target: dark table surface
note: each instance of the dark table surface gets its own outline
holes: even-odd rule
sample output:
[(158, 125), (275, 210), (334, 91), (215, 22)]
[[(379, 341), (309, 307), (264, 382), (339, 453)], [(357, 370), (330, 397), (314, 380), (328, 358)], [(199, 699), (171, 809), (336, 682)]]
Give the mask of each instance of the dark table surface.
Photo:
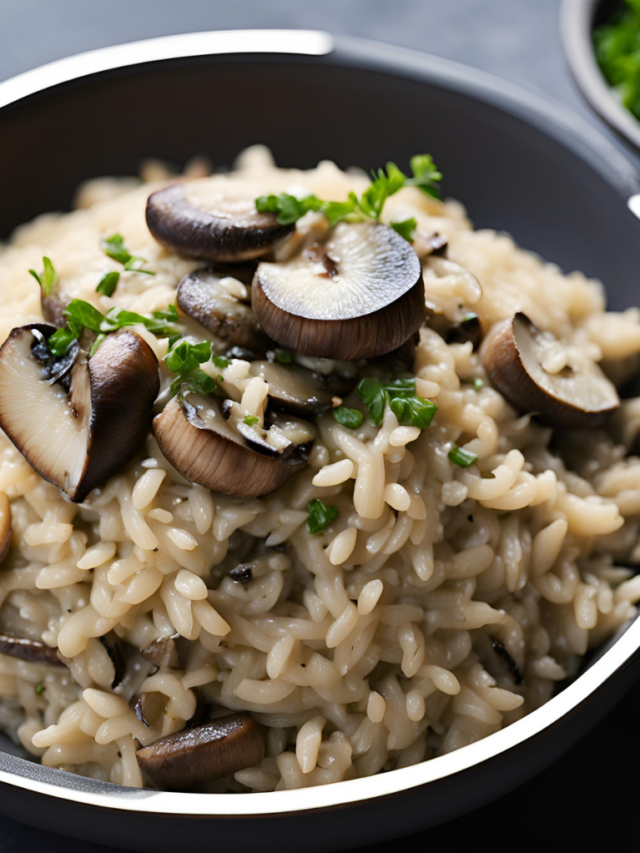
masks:
[[(238, 28), (315, 28), (378, 39), (451, 58), (494, 73), (552, 97), (596, 123), (574, 88), (563, 58), (558, 28), (559, 0), (339, 0), (325, 0), (313, 5), (295, 0), (236, 0), (232, 3), (209, 0), (185, 0), (179, 3), (163, 0), (111, 0), (107, 4), (82, 0), (0, 0), (0, 79), (69, 54), (130, 40), (195, 30)], [(535, 780), (486, 807), (446, 825), (399, 842), (407, 850), (410, 844), (436, 852), (460, 850), (463, 844), (487, 850), (490, 846), (551, 845), (551, 849), (592, 850), (606, 842), (610, 851), (635, 840), (635, 786), (624, 768), (632, 766), (640, 741), (637, 719), (640, 700), (640, 684), (592, 734)], [(81, 853), (108, 853), (112, 849), (69, 840), (0, 818), (0, 853)], [(369, 849), (380, 853), (382, 846)]]

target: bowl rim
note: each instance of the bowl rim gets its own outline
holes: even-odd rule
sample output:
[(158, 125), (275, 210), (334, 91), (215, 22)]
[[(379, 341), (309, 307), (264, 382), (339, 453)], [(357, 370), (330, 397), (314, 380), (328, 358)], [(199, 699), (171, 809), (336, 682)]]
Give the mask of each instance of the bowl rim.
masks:
[(567, 61), (573, 77), (581, 93), (587, 102), (602, 119), (627, 141), (640, 149), (640, 123), (616, 98), (601, 71), (596, 60), (591, 37), (595, 15), (602, 0), (563, 0), (560, 13), (561, 35)]
[[(288, 54), (314, 56), (321, 61), (385, 71), (439, 85), (450, 90), (462, 92), (532, 123), (587, 163), (618, 191), (622, 204), (640, 198), (640, 176), (619, 149), (590, 124), (534, 92), (462, 64), (375, 41), (314, 31), (278, 30), (231, 30), (178, 35), (145, 40), (96, 50), (53, 62), (0, 83), (0, 123), (4, 111), (21, 101), (80, 78), (150, 62), (213, 55)], [(234, 797), (227, 794), (195, 794), (135, 789), (84, 779), (0, 751), (0, 783), (64, 801), (133, 813), (232, 818), (283, 815), (350, 805), (400, 793), (462, 772), (505, 753), (560, 722), (632, 661), (640, 653), (640, 620), (636, 620), (585, 672), (548, 703), (499, 732), (455, 752), (384, 774), (297, 790), (257, 793), (247, 797)]]

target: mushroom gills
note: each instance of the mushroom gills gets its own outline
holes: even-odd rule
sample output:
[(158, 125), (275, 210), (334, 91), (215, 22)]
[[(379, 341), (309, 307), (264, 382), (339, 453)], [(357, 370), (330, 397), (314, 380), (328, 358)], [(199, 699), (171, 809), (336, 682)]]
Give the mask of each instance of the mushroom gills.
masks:
[(259, 323), (268, 335), (284, 347), (306, 355), (351, 360), (376, 357), (398, 348), (418, 330), (425, 316), (424, 291), (420, 261), (408, 242), (389, 227), (378, 223), (340, 224), (334, 229), (326, 243), (309, 247), (285, 263), (259, 263), (252, 289), (252, 304)]
[(143, 773), (153, 785), (166, 790), (189, 790), (254, 765), (263, 759), (265, 754), (264, 740), (257, 723), (248, 713), (223, 717), (160, 739), (152, 744), (137, 751), (136, 756)]
[(240, 262), (263, 256), (292, 231), (295, 226), (279, 224), (275, 214), (258, 212), (254, 201), (261, 192), (252, 185), (222, 176), (215, 176), (192, 181), (177, 183), (152, 193), (147, 200), (146, 219), (150, 231), (158, 242), (180, 255), (220, 262)]
[(66, 664), (59, 658), (57, 649), (47, 646), (43, 642), (27, 638), (21, 638), (10, 634), (2, 633), (0, 637), (0, 653), (17, 658), (21, 660), (58, 668), (66, 668)]
[[(241, 347), (257, 354), (263, 354), (274, 344), (262, 330), (250, 306), (250, 295), (246, 282), (236, 275), (232, 267), (223, 269), (219, 266), (198, 270), (184, 277), (177, 288), (177, 302), (182, 311), (194, 319), (213, 334), (224, 341), (231, 347)], [(238, 265), (246, 270), (248, 265)]]
[(153, 421), (153, 431), (162, 453), (184, 477), (207, 488), (232, 496), (253, 497), (269, 493), (280, 487), (291, 474), (306, 464), (309, 432), (304, 434), (305, 445), (295, 447), (290, 433), (300, 433), (299, 427), (284, 427), (268, 441), (255, 429), (249, 437), (253, 444), (253, 448), (234, 427), (239, 418), (230, 417), (229, 406), (225, 407), (226, 415), (222, 412), (220, 399), (210, 395), (190, 394), (175, 397)]
[[(574, 358), (563, 354), (560, 342), (548, 332), (542, 332), (521, 312), (502, 322), (491, 331), (483, 346), (483, 365), (491, 381), (511, 404), (520, 412), (533, 412), (548, 426), (564, 428), (593, 428), (601, 425), (620, 404), (616, 389), (597, 364), (582, 352), (574, 350)], [(549, 369), (553, 361), (557, 362), (553, 372)]]
[(74, 501), (82, 501), (89, 491), (118, 471), (138, 448), (146, 435), (152, 406), (159, 389), (157, 360), (148, 345), (134, 332), (123, 330), (107, 337), (90, 361), (76, 343), (72, 358), (51, 361), (45, 342), (56, 329), (52, 326), (39, 324), (14, 329), (0, 350), (0, 426), (21, 453), (41, 476), (61, 489)]

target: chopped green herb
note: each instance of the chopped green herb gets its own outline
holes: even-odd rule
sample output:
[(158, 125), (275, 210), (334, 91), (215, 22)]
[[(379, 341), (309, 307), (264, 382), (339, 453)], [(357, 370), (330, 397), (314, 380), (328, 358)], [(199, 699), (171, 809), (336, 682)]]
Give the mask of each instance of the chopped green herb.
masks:
[(314, 195), (299, 198), (287, 193), (275, 195), (262, 196), (256, 199), (256, 209), (260, 212), (278, 213), (278, 223), (285, 225), (294, 223), (310, 210), (318, 211), (322, 208), (323, 202)]
[(595, 28), (593, 35), (595, 53), (600, 67), (607, 81), (615, 90), (622, 103), (636, 118), (640, 119), (640, 3), (636, 0), (625, 0), (625, 4), (611, 18), (609, 22)]
[(146, 260), (139, 256), (132, 255), (126, 247), (122, 235), (115, 233), (111, 237), (100, 240), (100, 246), (103, 252), (109, 257), (123, 265), (125, 270), (137, 272), (155, 276), (155, 272), (145, 269)]
[(45, 297), (51, 295), (57, 284), (58, 280), (58, 275), (49, 257), (43, 256), (43, 271), (39, 274), (33, 269), (28, 269), (29, 273), (33, 276), (40, 286)]
[[(372, 183), (359, 199), (355, 193), (350, 192), (347, 201), (323, 201), (312, 195), (300, 198), (284, 193), (277, 195), (262, 196), (256, 199), (256, 209), (261, 212), (278, 213), (278, 221), (282, 224), (293, 224), (310, 210), (321, 211), (327, 218), (332, 227), (341, 221), (360, 222), (372, 219), (379, 220), (387, 198), (396, 193), (404, 186), (416, 186), (431, 197), (439, 198), (437, 183), (443, 178), (429, 154), (420, 154), (412, 157), (410, 162), (412, 177), (408, 177), (392, 162), (387, 163), (385, 169), (380, 168), (372, 173)], [(406, 239), (412, 239), (416, 220), (408, 219), (399, 223), (392, 223), (392, 227)]]
[(250, 427), (259, 422), (259, 418), (255, 416), (251, 415), (248, 415), (244, 417), (243, 422)]
[(391, 222), (390, 225), (399, 235), (409, 242), (413, 242), (415, 232), (417, 225), (416, 218), (412, 217), (402, 221)]
[(212, 361), (214, 365), (223, 370), (231, 363), (229, 359), (224, 356), (214, 355), (212, 357)]
[(484, 380), (478, 377), (476, 377), (473, 381), (473, 386), (476, 391), (480, 391), (484, 385)]
[(172, 396), (176, 394), (182, 385), (186, 384), (190, 390), (199, 393), (209, 394), (216, 390), (217, 385), (214, 379), (200, 369), (200, 365), (207, 362), (211, 359), (211, 345), (208, 341), (192, 344), (184, 339), (175, 341), (165, 356), (164, 360), (169, 370), (177, 375), (171, 384), (170, 391)]
[(342, 406), (341, 406), (333, 410), (333, 416), (336, 422), (350, 429), (356, 429), (362, 424), (364, 415), (358, 410)]
[(96, 288), (96, 292), (100, 293), (109, 297), (112, 296), (115, 291), (119, 281), (120, 273), (116, 271), (111, 271), (104, 274)]
[(42, 696), (46, 688), (42, 681), (39, 681), (35, 686), (34, 691), (37, 697), (38, 696)]
[(291, 353), (284, 349), (278, 348), (274, 352), (275, 358), (279, 363), (284, 364), (290, 364), (294, 361)]
[(449, 451), (448, 456), (449, 460), (460, 467), (468, 467), (476, 462), (478, 458), (476, 454), (464, 450), (456, 445), (453, 445), (452, 449)]
[(141, 324), (158, 337), (176, 336), (179, 330), (173, 323), (179, 319), (175, 306), (171, 305), (167, 311), (157, 311), (149, 315), (142, 315), (115, 307), (104, 314), (84, 300), (74, 298), (64, 310), (68, 325), (58, 330), (49, 338), (48, 345), (51, 352), (56, 355), (64, 355), (74, 340), (80, 337), (83, 328), (87, 328), (98, 336), (91, 349), (89, 355), (93, 355), (100, 344), (104, 339), (105, 335), (124, 327)]
[(321, 532), (329, 526), (337, 517), (339, 513), (338, 507), (334, 505), (326, 506), (321, 499), (313, 499), (308, 503), (306, 508), (309, 515), (306, 525), (308, 531), (311, 535), (315, 535)]
[(425, 430), (429, 427), (437, 410), (437, 406), (429, 400), (417, 396), (415, 388), (415, 379), (398, 379), (388, 384), (383, 384), (376, 378), (367, 378), (360, 381), (356, 389), (358, 397), (367, 407), (372, 422), (376, 425), (381, 425), (387, 402), (401, 425), (413, 425)]

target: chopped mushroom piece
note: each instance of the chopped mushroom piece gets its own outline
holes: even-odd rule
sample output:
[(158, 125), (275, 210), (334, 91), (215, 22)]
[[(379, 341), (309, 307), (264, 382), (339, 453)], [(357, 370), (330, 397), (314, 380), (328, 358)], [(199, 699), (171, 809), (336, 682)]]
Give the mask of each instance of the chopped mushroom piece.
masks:
[(134, 706), (134, 710), (137, 717), (148, 729), (154, 726), (160, 719), (165, 710), (167, 703), (167, 698), (164, 694), (157, 692), (143, 692), (137, 700)]
[(162, 669), (183, 669), (184, 666), (181, 654), (180, 643), (180, 635), (176, 633), (172, 635), (159, 638), (141, 652), (142, 656), (148, 661), (154, 665)]
[(41, 304), (42, 314), (46, 322), (58, 327), (62, 327), (66, 325), (67, 319), (64, 312), (71, 298), (63, 297), (57, 287), (53, 292), (46, 296), (41, 289)]
[[(252, 447), (232, 428), (223, 414), (218, 399), (211, 396), (189, 394), (188, 397), (175, 397), (153, 421), (153, 431), (160, 448), (164, 455), (184, 477), (207, 488), (229, 495), (243, 497), (254, 497), (275, 491), (296, 471), (306, 464), (308, 456), (308, 432), (304, 437), (305, 441), (298, 445), (283, 431), (277, 436), (278, 442), (268, 442), (261, 433), (254, 430), (251, 434)], [(269, 438), (276, 439), (275, 433)]]
[(374, 223), (341, 224), (334, 229), (326, 244), (312, 246), (283, 264), (261, 263), (258, 267), (252, 289), (252, 305), (261, 326), (269, 336), (286, 348), (308, 355), (351, 360), (374, 357), (391, 351), (402, 345), (420, 326), (425, 316), (424, 291), (420, 262), (409, 243), (388, 226)]
[[(522, 413), (532, 412), (538, 415), (541, 421), (553, 427), (570, 428), (593, 428), (601, 425), (620, 404), (616, 389), (598, 366), (582, 353), (579, 359), (572, 360), (559, 353), (560, 343), (549, 333), (539, 331), (524, 314), (520, 313), (502, 322), (491, 331), (484, 345), (483, 365), (491, 381), (511, 404)], [(556, 362), (554, 372), (550, 371), (553, 355)]]
[(158, 242), (180, 255), (214, 261), (229, 262), (245, 261), (264, 255), (292, 231), (294, 225), (280, 225), (275, 214), (257, 212), (254, 199), (260, 194), (254, 186), (221, 176), (174, 184), (151, 194), (147, 202), (146, 219), (149, 229)]
[(20, 638), (10, 634), (0, 634), (0, 654), (8, 655), (25, 661), (39, 663), (48, 666), (60, 668), (65, 668), (66, 664), (58, 656), (58, 649), (50, 647), (39, 641), (26, 638)]
[(12, 520), (10, 503), (8, 498), (4, 492), (0, 492), (0, 563), (3, 561), (7, 554), (11, 545), (12, 533)]
[[(231, 346), (237, 346), (249, 349), (253, 352), (265, 353), (273, 345), (267, 335), (262, 331), (250, 306), (250, 297), (246, 284), (240, 281), (231, 267), (225, 271), (219, 267), (198, 270), (184, 277), (177, 288), (177, 302), (182, 311), (193, 318), (215, 335), (224, 340)], [(238, 265), (244, 269), (248, 265)]]
[(45, 342), (55, 330), (54, 326), (37, 324), (14, 329), (0, 350), (0, 426), (21, 453), (41, 476), (61, 489), (74, 501), (81, 502), (91, 490), (117, 472), (138, 449), (146, 437), (153, 403), (160, 388), (157, 359), (148, 344), (133, 331), (123, 330), (107, 336), (91, 359), (76, 344), (60, 359), (51, 356)]
[(263, 737), (257, 723), (247, 713), (223, 717), (200, 726), (184, 729), (177, 733), (160, 739), (152, 744), (137, 751), (136, 756), (143, 772), (153, 785), (166, 790), (188, 790), (254, 765), (265, 757), (265, 749)]
[(286, 365), (268, 361), (254, 361), (251, 365), (251, 374), (263, 378), (269, 385), (269, 404), (271, 408), (304, 416), (311, 414), (319, 415), (329, 410), (332, 406), (332, 394), (330, 379), (313, 373), (300, 365), (292, 364)]

